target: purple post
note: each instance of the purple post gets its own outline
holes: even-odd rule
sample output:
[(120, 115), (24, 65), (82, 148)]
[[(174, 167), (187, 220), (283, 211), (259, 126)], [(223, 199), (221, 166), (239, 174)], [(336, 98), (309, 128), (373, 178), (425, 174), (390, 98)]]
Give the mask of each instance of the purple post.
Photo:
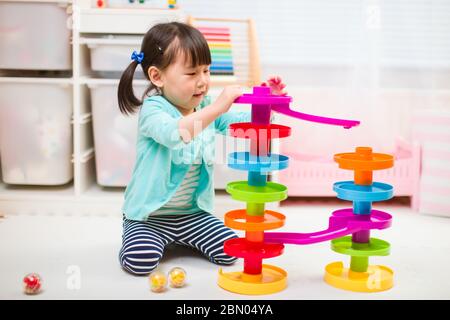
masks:
[[(263, 124), (270, 124), (271, 106), (270, 104), (252, 104), (251, 119), (252, 123)], [(251, 139), (250, 144), (250, 153), (257, 156), (266, 156), (269, 151), (267, 141), (259, 141), (259, 145), (255, 139)], [(267, 178), (267, 174), (262, 174), (258, 172), (248, 172), (248, 184), (255, 186), (262, 186), (266, 185)], [(266, 95), (270, 95), (271, 91), (270, 87), (259, 86), (253, 88), (253, 94), (261, 96)]]
[(370, 230), (364, 230), (354, 233), (352, 236), (352, 242), (357, 243), (369, 243), (370, 239)]
[[(370, 230), (363, 230), (352, 234), (352, 242), (357, 243), (369, 243), (370, 239)], [(357, 219), (361, 221), (370, 221), (371, 219), (370, 214), (362, 214), (360, 215), (356, 215)]]
[[(252, 104), (252, 114), (251, 118), (252, 123), (263, 124), (270, 124), (271, 106), (272, 105), (267, 104), (263, 105), (259, 104)], [(271, 91), (270, 87), (266, 87), (261, 86), (257, 87), (253, 87), (253, 94), (261, 96), (262, 95), (270, 95)]]

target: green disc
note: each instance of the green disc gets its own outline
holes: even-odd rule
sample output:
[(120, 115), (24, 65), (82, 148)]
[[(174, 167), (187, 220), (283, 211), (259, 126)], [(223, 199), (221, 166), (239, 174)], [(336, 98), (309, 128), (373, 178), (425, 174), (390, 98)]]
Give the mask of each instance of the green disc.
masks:
[(367, 244), (352, 243), (352, 236), (348, 236), (331, 240), (331, 246), (332, 250), (339, 253), (356, 257), (384, 256), (389, 255), (390, 251), (390, 244), (386, 241), (375, 238), (370, 238), (370, 242)]
[(272, 182), (267, 182), (265, 186), (254, 186), (248, 185), (248, 181), (235, 181), (228, 184), (226, 190), (231, 195), (233, 199), (249, 203), (263, 203), (281, 201), (287, 198), (287, 187), (281, 184), (276, 183)]

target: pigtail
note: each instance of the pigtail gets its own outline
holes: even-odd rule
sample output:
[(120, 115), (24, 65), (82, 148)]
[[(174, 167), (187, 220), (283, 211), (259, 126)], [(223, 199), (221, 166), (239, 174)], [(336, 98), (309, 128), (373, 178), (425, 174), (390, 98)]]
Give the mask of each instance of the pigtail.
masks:
[(143, 102), (137, 98), (134, 93), (132, 84), (134, 76), (135, 71), (139, 63), (133, 60), (130, 64), (122, 74), (119, 82), (118, 89), (118, 102), (119, 108), (122, 113), (126, 115), (130, 115), (136, 112), (138, 108)]

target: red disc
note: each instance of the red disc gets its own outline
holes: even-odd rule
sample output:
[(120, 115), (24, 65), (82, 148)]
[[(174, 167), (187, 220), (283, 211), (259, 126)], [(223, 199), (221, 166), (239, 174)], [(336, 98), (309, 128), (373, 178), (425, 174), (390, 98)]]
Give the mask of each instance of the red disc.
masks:
[(251, 139), (255, 139), (266, 138), (267, 140), (275, 138), (282, 138), (290, 136), (291, 131), (291, 127), (275, 124), (259, 124), (248, 122), (242, 123), (236, 123), (230, 124), (230, 135), (234, 137)]
[(253, 259), (265, 259), (274, 257), (278, 256), (282, 254), (284, 249), (284, 245), (277, 243), (257, 243), (251, 242), (243, 238), (236, 238), (225, 241), (224, 246), (224, 250), (226, 254), (240, 258)]

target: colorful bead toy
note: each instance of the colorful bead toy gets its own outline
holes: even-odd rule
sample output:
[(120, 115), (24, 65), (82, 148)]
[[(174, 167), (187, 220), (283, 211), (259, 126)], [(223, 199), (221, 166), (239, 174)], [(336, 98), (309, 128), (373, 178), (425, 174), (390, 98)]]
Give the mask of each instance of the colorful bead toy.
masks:
[(159, 271), (153, 271), (149, 276), (150, 285), (151, 291), (158, 293), (163, 292), (166, 290), (167, 286), (167, 278), (165, 274)]
[(23, 280), (24, 288), (24, 292), (29, 295), (33, 295), (37, 294), (41, 292), (42, 280), (40, 276), (38, 274), (34, 273), (29, 273), (31, 274), (26, 275)]
[(186, 279), (186, 274), (185, 270), (179, 267), (175, 267), (170, 270), (168, 276), (171, 287), (178, 288), (184, 287)]

